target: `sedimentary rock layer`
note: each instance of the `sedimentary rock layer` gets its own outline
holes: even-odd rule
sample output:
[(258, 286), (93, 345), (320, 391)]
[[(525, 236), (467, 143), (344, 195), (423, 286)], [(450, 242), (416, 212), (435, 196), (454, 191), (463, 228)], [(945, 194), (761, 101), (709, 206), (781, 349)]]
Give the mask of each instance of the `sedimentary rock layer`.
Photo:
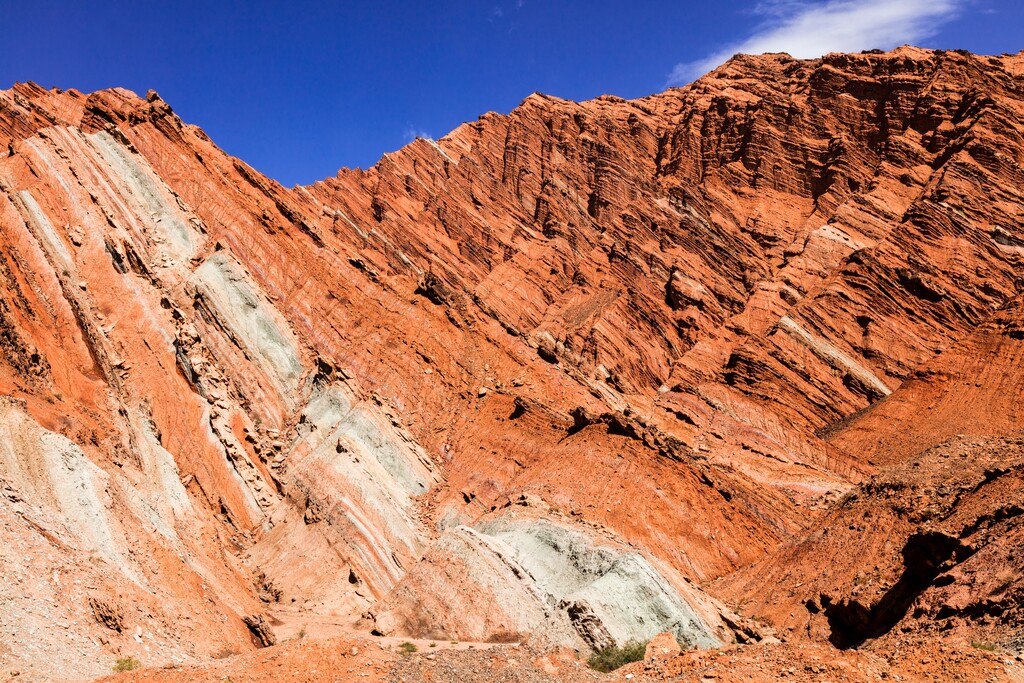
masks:
[[(997, 369), (1013, 362), (1017, 328), (1007, 322), (1019, 295), (1024, 175), (1022, 57), (905, 49), (798, 61), (784, 55), (740, 56), (689, 86), (633, 101), (607, 96), (579, 104), (535, 93), (508, 115), (489, 113), (437, 140), (419, 139), (366, 170), (347, 170), (309, 187), (285, 188), (220, 149), (153, 92), (49, 90), (23, 83), (0, 97), (0, 322), (2, 585), (8, 603), (0, 624), (15, 635), (2, 657), (47, 672), (100, 673), (114, 655), (131, 654), (152, 663), (252, 649), (278, 609), (353, 621), (365, 613), (389, 628), (487, 636), (526, 629), (584, 648), (650, 634), (629, 620), (641, 613), (697, 646), (760, 635), (697, 587), (762, 561), (712, 589), (782, 627), (822, 620), (782, 616), (749, 596), (777, 580), (790, 587), (786, 607), (811, 598), (851, 613), (853, 598), (823, 577), (812, 597), (798, 571), (781, 577), (775, 563), (783, 552), (809, 574), (822, 559), (796, 541), (861, 513), (847, 493), (913, 477), (899, 468), (962, 433), (999, 440), (1015, 426), (1014, 380)], [(470, 574), (488, 609), (443, 612), (431, 587), (462, 593), (459, 583), (430, 576), (431, 566)], [(892, 542), (905, 545), (921, 534), (896, 512)], [(973, 545), (976, 532), (952, 523), (933, 532)], [(540, 516), (507, 511), (526, 496)], [(880, 565), (895, 577), (900, 560), (891, 551)], [(879, 603), (857, 599), (874, 626)], [(581, 547), (601, 570), (567, 552)]]

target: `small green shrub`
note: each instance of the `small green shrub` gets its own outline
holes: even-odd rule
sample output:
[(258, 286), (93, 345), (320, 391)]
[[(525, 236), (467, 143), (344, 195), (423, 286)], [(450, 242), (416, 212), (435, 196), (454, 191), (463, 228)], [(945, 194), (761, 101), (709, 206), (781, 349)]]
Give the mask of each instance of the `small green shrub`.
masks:
[(644, 660), (647, 642), (630, 641), (621, 647), (613, 645), (597, 651), (587, 660), (590, 668), (603, 673), (608, 673), (630, 663)]
[(971, 644), (974, 648), (991, 652), (997, 649), (996, 645), (990, 643), (986, 643), (975, 641), (974, 640)]
[(141, 667), (141, 663), (135, 658), (131, 656), (123, 657), (117, 659), (113, 668), (113, 672), (125, 672), (134, 670)]
[(301, 640), (305, 638), (308, 634), (307, 633), (307, 629), (306, 625), (303, 625), (300, 630), (297, 634), (297, 638)]
[(409, 655), (417, 651), (418, 649), (416, 645), (410, 642), (404, 642), (399, 645), (399, 651), (404, 655)]

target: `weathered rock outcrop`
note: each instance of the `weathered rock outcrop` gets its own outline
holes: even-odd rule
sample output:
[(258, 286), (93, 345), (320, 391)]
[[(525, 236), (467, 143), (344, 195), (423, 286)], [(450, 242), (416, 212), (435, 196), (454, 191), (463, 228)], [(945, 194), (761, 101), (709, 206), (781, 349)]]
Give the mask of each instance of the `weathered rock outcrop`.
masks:
[[(903, 623), (905, 607), (922, 623), (980, 624), (1008, 643), (1009, 605), (942, 581), (983, 561), (1013, 568), (1014, 522), (1017, 308), (1024, 241), (1024, 57), (903, 49), (798, 61), (784, 55), (740, 56), (688, 87), (632, 101), (606, 96), (582, 104), (534, 94), (508, 115), (489, 113), (436, 141), (419, 139), (366, 170), (347, 170), (309, 187), (285, 188), (220, 150), (157, 95), (110, 90), (88, 95), (22, 83), (0, 95), (0, 287), (0, 592), (5, 604), (0, 625), (15, 637), (1, 656), (40, 675), (87, 675), (107, 670), (113, 656), (136, 655), (149, 664), (255, 648), (243, 616), (265, 625), (288, 609), (344, 621), (372, 611), (383, 628), (484, 638), (527, 629), (581, 649), (671, 630), (688, 646), (756, 638), (756, 631), (699, 588), (706, 585), (752, 615), (847, 646)], [(877, 596), (841, 587), (877, 556)], [(983, 449), (985, 467), (946, 468), (948, 449)], [(546, 500), (546, 513), (503, 509), (521, 498)], [(885, 517), (886, 532), (854, 520), (868, 513)]]
[(420, 562), (375, 609), (375, 627), (384, 633), (406, 633), (424, 638), (485, 641), (528, 640), (533, 644), (564, 645), (583, 650), (647, 641), (659, 632), (670, 630), (689, 647), (714, 648), (735, 637), (722, 618), (726, 610), (668, 568), (658, 569), (640, 553), (615, 546), (604, 534), (570, 523), (516, 514), (512, 511), (480, 521), (475, 528), (460, 526), (446, 531)]
[(1024, 392), (1024, 339), (1018, 334), (1024, 314), (1019, 297), (967, 338), (918, 370), (916, 376), (885, 400), (838, 426), (829, 438), (836, 443), (863, 448), (864, 454), (883, 465), (881, 471), (852, 491), (798, 542), (773, 554), (761, 562), (722, 581), (722, 591), (745, 602), (743, 611), (767, 619), (795, 636), (827, 639), (839, 648), (857, 647), (876, 639), (912, 636), (935, 639), (939, 634), (1019, 650), (1024, 642), (1024, 616), (1021, 612), (1021, 558), (1024, 551), (1024, 455), (1019, 408)]

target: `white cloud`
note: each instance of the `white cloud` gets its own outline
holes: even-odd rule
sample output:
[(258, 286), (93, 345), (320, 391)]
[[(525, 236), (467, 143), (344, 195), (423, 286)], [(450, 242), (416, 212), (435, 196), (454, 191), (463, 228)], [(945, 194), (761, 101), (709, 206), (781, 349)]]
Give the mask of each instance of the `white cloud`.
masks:
[(417, 138), (422, 138), (430, 140), (434, 140), (430, 133), (409, 124), (403, 132), (403, 137), (405, 144), (411, 143)]
[(890, 49), (904, 43), (913, 43), (933, 35), (941, 24), (953, 19), (967, 0), (764, 0), (755, 6), (754, 13), (767, 18), (754, 34), (742, 42), (730, 45), (700, 60), (676, 65), (669, 77), (667, 85), (685, 84), (723, 63), (735, 53), (758, 54), (768, 52), (786, 52), (797, 58), (815, 58), (831, 52), (853, 52), (872, 48)]

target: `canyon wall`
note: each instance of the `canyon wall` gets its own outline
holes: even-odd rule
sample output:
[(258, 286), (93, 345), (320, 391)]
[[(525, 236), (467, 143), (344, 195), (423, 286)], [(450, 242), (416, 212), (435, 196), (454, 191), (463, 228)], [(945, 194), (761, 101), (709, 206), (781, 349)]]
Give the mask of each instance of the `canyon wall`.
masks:
[[(1023, 238), (1022, 56), (986, 57), (902, 47), (897, 51), (796, 60), (784, 55), (740, 56), (687, 87), (632, 101), (606, 96), (580, 104), (534, 93), (508, 115), (489, 113), (437, 140), (418, 139), (367, 170), (348, 170), (308, 187), (285, 188), (223, 151), (153, 92), (49, 90), (23, 83), (0, 97), (0, 435), (0, 584), (5, 603), (0, 661), (47, 675), (103, 673), (115, 656), (132, 654), (152, 663), (221, 656), (266, 644), (243, 618), (329, 618), (377, 632), (482, 640), (527, 635), (584, 650), (671, 630), (688, 646), (754, 641), (807, 623), (842, 646), (886, 632), (875, 602), (853, 618), (844, 581), (863, 559), (855, 554), (807, 591), (805, 577), (837, 550), (799, 543), (862, 512), (858, 501), (951, 438), (1004, 439), (1017, 427), (1015, 400), (995, 411), (1013, 364)], [(889, 546), (924, 534), (896, 508)], [(901, 572), (897, 547), (885, 556), (892, 585)], [(778, 580), (790, 592), (759, 599)], [(965, 524), (933, 532), (963, 537)], [(842, 549), (874, 543), (850, 536)]]

